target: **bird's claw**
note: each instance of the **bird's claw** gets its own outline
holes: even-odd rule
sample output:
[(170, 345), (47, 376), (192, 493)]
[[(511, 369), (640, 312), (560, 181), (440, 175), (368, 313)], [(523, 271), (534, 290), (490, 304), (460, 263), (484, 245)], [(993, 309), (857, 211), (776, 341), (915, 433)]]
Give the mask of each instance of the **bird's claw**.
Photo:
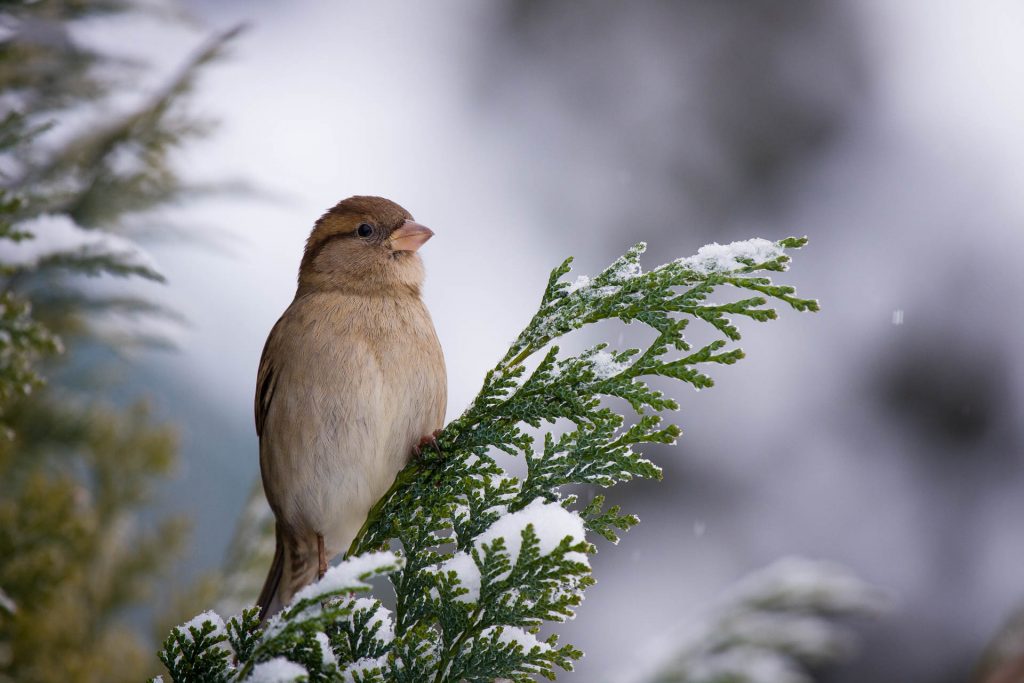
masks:
[(321, 534), (317, 534), (318, 560), (318, 580), (323, 578), (327, 571), (328, 565), (325, 549), (324, 539)]
[(430, 447), (438, 454), (442, 453), (438, 443), (437, 438), (440, 434), (442, 430), (438, 429), (428, 435), (422, 437), (417, 445), (413, 446), (413, 456), (417, 459), (422, 458), (423, 448)]

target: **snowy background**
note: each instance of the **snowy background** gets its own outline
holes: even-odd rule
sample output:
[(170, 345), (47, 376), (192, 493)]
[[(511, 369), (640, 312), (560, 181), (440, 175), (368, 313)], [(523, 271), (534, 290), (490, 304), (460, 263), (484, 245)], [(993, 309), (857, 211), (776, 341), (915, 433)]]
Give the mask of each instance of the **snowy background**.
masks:
[(677, 631), (738, 578), (781, 557), (799, 555), (836, 561), (897, 597), (889, 616), (861, 624), (861, 656), (820, 680), (886, 683), (963, 681), (986, 642), (1024, 596), (1024, 362), (1021, 358), (1024, 227), (1024, 5), (1010, 0), (750, 3), (738, 0), (569, 4), (536, 0), (346, 3), (190, 2), (202, 28), (154, 19), (82, 28), (105, 47), (172, 67), (210, 30), (250, 22), (227, 62), (207, 71), (194, 108), (222, 121), (215, 136), (191, 148), (181, 167), (194, 179), (245, 181), (259, 190), (256, 196), (225, 196), (167, 213), (209, 233), (209, 249), (158, 247), (153, 251), (171, 285), (154, 293), (184, 313), (190, 325), (176, 332), (180, 352), (142, 357), (142, 383), (183, 432), (183, 468), (163, 496), (165, 510), (189, 511), (196, 523), (189, 573), (219, 567), (258, 468), (251, 410), (255, 371), (266, 333), (292, 297), (302, 244), (315, 217), (344, 196), (365, 192), (395, 199), (438, 234), (423, 251), (429, 272), (426, 294), (449, 363), (449, 418), (458, 414), (534, 309), (548, 271), (569, 253), (577, 256), (577, 273), (592, 273), (638, 240), (650, 242), (648, 265), (693, 253), (706, 242), (806, 234), (812, 238), (789, 278), (803, 294), (820, 298), (825, 311), (743, 330), (747, 361), (717, 371), (714, 391), (682, 394), (680, 446), (652, 454), (666, 470), (665, 482), (633, 484), (617, 496), (644, 521), (618, 548), (593, 558), (598, 584), (564, 635), (588, 654), (566, 681), (629, 681), (643, 664), (678, 646)]

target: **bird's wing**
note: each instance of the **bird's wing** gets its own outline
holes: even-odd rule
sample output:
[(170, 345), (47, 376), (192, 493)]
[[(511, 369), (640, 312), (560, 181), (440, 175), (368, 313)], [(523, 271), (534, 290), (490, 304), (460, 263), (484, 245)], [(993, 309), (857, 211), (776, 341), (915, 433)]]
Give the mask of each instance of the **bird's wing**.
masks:
[(281, 356), (270, 351), (276, 342), (276, 335), (281, 325), (282, 317), (272, 329), (265, 343), (258, 370), (254, 403), (255, 426), (258, 437), (262, 437), (266, 420), (276, 387), (277, 371), (275, 363)]

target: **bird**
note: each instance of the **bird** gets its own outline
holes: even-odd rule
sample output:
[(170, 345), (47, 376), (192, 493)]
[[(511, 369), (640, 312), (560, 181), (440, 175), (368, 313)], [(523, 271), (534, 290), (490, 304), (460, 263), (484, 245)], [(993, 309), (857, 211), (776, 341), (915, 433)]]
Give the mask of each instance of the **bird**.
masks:
[(303, 250), (295, 297), (270, 332), (263, 350), (257, 375), (254, 408), (263, 489), (275, 519), (276, 554), (257, 602), (262, 622), (281, 610), (301, 588), (324, 576), (330, 560), (350, 545), (374, 503), (386, 492), (409, 459), (436, 436), (443, 423), (447, 397), (446, 363), (433, 323), (421, 295), (426, 270), (418, 249), (435, 234), (399, 205), (382, 197), (352, 196), (337, 203), (316, 221)]

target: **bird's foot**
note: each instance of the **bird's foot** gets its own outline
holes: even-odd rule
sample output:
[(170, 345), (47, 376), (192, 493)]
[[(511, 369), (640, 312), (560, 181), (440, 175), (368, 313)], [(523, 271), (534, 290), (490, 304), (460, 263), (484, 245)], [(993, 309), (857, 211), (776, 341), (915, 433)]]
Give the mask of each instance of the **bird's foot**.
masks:
[(326, 573), (328, 565), (325, 550), (324, 539), (321, 534), (317, 534), (318, 562), (318, 579), (322, 579)]
[(442, 430), (438, 429), (428, 435), (422, 437), (418, 443), (418, 444), (413, 447), (413, 457), (417, 459), (422, 458), (423, 450), (428, 447), (432, 448), (436, 453), (440, 454), (441, 450), (438, 443), (437, 438), (440, 434)]

